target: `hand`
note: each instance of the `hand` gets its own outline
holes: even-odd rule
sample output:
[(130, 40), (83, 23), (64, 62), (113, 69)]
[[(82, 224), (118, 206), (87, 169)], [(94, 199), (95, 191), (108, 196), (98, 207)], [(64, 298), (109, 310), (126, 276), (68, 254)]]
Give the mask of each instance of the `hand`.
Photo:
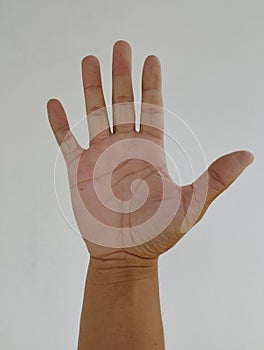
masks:
[[(89, 131), (90, 144), (88, 149), (82, 149), (70, 131), (65, 112), (60, 102), (55, 99), (49, 100), (47, 106), (49, 120), (57, 141), (62, 151), (67, 165), (74, 212), (78, 225), (87, 245), (91, 257), (104, 261), (115, 259), (128, 261), (131, 257), (155, 259), (176, 244), (187, 231), (200, 220), (213, 200), (228, 187), (253, 160), (252, 153), (245, 151), (236, 151), (219, 158), (192, 184), (181, 187), (174, 183), (168, 173), (163, 143), (162, 118), (161, 68), (158, 58), (154, 56), (148, 56), (144, 64), (142, 79), (142, 103), (140, 132), (135, 131), (135, 112), (133, 108), (133, 91), (131, 77), (131, 48), (127, 42), (119, 41), (114, 44), (113, 54), (112, 75), (113, 88), (112, 94), (114, 133), (110, 130), (102, 87), (99, 62), (95, 56), (86, 56), (82, 62), (82, 74)], [(119, 163), (111, 172), (111, 188), (106, 185), (110, 175), (106, 169), (111, 169), (114, 159), (121, 155), (128, 156), (132, 146), (140, 152), (140, 145), (147, 148), (144, 159), (129, 158)], [(145, 222), (154, 215), (163, 203), (163, 208), (156, 221), (147, 226), (147, 232), (135, 233), (135, 227)], [(111, 150), (103, 163), (105, 168), (101, 172), (99, 177), (95, 177), (93, 173), (96, 163), (110, 148)], [(114, 204), (114, 210), (107, 208), (97, 196), (95, 186), (100, 189), (109, 205)], [(148, 198), (141, 208), (134, 210), (123, 209), (136, 207), (146, 196), (146, 183), (148, 188)], [(94, 227), (89, 213), (98, 220), (99, 226)], [(208, 189), (205, 198), (201, 189), (205, 184)], [(165, 227), (156, 235), (157, 224)], [(100, 236), (105, 244), (100, 245), (96, 239)], [(112, 227), (119, 229), (114, 236), (111, 231)], [(122, 240), (122, 232), (126, 234), (125, 244)], [(153, 110), (160, 112), (152, 119)], [(149, 160), (155, 158), (155, 166)], [(131, 185), (135, 179), (134, 186), (131, 193)], [(124, 201), (130, 201), (126, 208)], [(167, 193), (162, 193), (164, 185)], [(84, 211), (83, 205), (88, 211)], [(173, 212), (172, 221), (170, 216)]]

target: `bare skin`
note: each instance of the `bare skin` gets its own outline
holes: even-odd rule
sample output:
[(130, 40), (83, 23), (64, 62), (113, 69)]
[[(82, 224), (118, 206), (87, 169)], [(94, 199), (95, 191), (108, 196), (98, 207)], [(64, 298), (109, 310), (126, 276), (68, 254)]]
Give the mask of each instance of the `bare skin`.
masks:
[[(143, 119), (147, 117), (142, 109), (140, 133), (135, 130), (135, 115), (132, 109), (127, 109), (127, 113), (113, 113), (114, 133), (110, 131), (107, 113), (103, 110), (99, 120), (91, 117), (95, 111), (105, 107), (105, 100), (103, 95), (99, 61), (95, 56), (87, 56), (82, 61), (82, 74), (90, 140), (89, 148), (85, 150), (80, 147), (70, 131), (65, 112), (60, 102), (55, 99), (49, 100), (47, 106), (49, 120), (56, 139), (61, 149), (68, 167), (69, 181), (73, 191), (77, 191), (86, 207), (96, 218), (110, 226), (120, 228), (131, 228), (144, 222), (154, 214), (163, 199), (169, 208), (174, 200), (180, 204), (170, 223), (155, 237), (142, 244), (128, 247), (107, 247), (85, 239), (90, 258), (81, 319), (78, 350), (89, 349), (165, 349), (159, 301), (157, 265), (159, 256), (174, 246), (185, 233), (202, 218), (211, 202), (228, 187), (253, 160), (252, 153), (245, 151), (236, 151), (219, 158), (192, 184), (180, 188), (171, 178), (167, 169), (162, 130), (150, 125)], [(149, 164), (148, 160), (130, 159), (122, 163), (113, 170), (111, 184), (114, 195), (121, 201), (129, 200), (132, 195), (130, 186), (133, 180), (140, 179), (147, 183), (149, 190), (149, 197), (141, 209), (133, 212), (112, 211), (104, 206), (98, 199), (94, 190), (94, 184), (99, 180), (94, 178), (93, 171), (97, 160), (108, 147), (127, 139), (138, 140), (147, 140), (159, 146), (162, 152), (155, 153), (157, 168)], [(117, 104), (134, 101), (131, 73), (131, 49), (128, 43), (120, 40), (115, 43), (113, 50), (112, 75), (112, 103)], [(145, 59), (142, 77), (142, 103), (163, 107), (160, 62), (156, 56), (151, 55)], [(204, 179), (208, 180), (208, 191), (205, 199), (199, 197), (199, 187)], [(159, 174), (162, 174), (170, 193), (166, 198), (162, 197), (162, 182)], [(184, 220), (190, 221), (189, 217), (195, 217), (190, 227), (183, 231), (182, 226)], [(79, 207), (73, 203), (77, 224), (79, 217)], [(77, 172), (77, 181), (71, 179), (73, 170)], [(67, 134), (66, 148), (61, 146)], [(194, 196), (194, 204), (190, 201)]]

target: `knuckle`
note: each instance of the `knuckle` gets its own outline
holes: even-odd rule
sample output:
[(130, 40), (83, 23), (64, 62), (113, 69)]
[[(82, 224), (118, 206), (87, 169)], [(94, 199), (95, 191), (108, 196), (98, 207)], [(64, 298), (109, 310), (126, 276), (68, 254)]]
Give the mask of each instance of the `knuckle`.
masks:
[(115, 103), (133, 102), (133, 96), (131, 95), (118, 95), (120, 96), (116, 96), (114, 100), (115, 100)]
[(96, 105), (91, 107), (88, 109), (88, 115), (94, 112), (99, 110), (105, 106), (100, 106)]
[(223, 188), (227, 185), (222, 177), (219, 173), (219, 172), (214, 169), (213, 169), (209, 167), (208, 170), (208, 171), (210, 178), (209, 183), (212, 188), (217, 191)]

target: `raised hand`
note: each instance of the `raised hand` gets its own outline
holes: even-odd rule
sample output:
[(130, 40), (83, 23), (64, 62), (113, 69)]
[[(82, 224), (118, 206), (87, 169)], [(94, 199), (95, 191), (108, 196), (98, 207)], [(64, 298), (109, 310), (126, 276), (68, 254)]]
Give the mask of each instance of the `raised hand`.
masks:
[(163, 125), (161, 77), (161, 68), (157, 56), (148, 56), (144, 64), (142, 79), (142, 101), (139, 133), (135, 129), (135, 115), (133, 91), (131, 75), (131, 48), (127, 42), (119, 41), (114, 44), (113, 54), (112, 73), (113, 134), (110, 129), (102, 87), (99, 62), (95, 56), (86, 56), (82, 62), (82, 74), (88, 123), (90, 144), (88, 149), (82, 149), (71, 132), (64, 109), (58, 100), (53, 99), (48, 102), (47, 108), (50, 123), (67, 165), (74, 213), (81, 233), (85, 240), (91, 256), (103, 260), (114, 259), (130, 259), (131, 257), (155, 259), (176, 244), (178, 240), (200, 220), (213, 200), (228, 187), (253, 160), (252, 153), (245, 151), (236, 151), (219, 158), (192, 184), (181, 187), (174, 183), (168, 172), (163, 139)]

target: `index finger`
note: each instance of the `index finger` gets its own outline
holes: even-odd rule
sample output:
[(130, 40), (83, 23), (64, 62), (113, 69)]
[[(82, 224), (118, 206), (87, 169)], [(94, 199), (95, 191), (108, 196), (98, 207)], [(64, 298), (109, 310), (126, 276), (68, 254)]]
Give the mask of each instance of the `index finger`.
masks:
[(141, 117), (141, 121), (140, 130), (161, 139), (163, 138), (163, 118), (164, 120), (163, 111), (162, 88), (161, 70), (161, 66), (158, 58), (154, 55), (150, 55), (145, 59), (142, 75), (142, 94)]

